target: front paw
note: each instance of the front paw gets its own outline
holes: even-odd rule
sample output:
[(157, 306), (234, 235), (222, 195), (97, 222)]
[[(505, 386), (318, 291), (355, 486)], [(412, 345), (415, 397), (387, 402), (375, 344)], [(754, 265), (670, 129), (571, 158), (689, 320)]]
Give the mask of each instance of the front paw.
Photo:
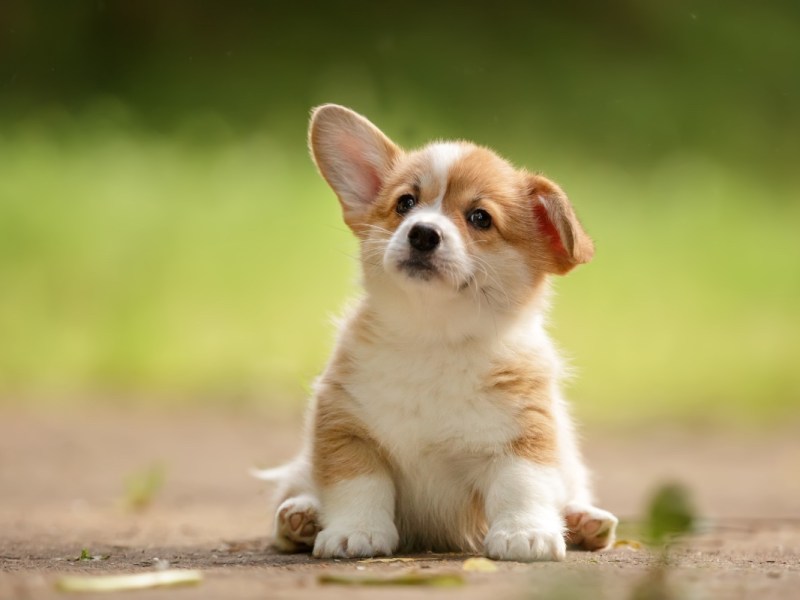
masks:
[(504, 560), (525, 562), (542, 561), (556, 561), (563, 560), (566, 555), (566, 544), (562, 532), (558, 530), (552, 531), (543, 529), (529, 528), (516, 529), (508, 528), (491, 528), (485, 539), (485, 551), (488, 557), (497, 560)]
[(378, 556), (389, 556), (397, 549), (399, 537), (396, 529), (393, 524), (391, 528), (375, 529), (368, 531), (364, 529), (349, 529), (330, 527), (324, 529), (317, 535), (313, 550), (313, 556), (317, 558), (362, 558)]

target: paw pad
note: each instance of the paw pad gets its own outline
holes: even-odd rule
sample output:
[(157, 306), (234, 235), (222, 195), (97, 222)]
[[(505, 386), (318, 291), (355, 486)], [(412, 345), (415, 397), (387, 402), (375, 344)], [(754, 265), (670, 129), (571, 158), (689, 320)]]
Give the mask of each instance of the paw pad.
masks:
[(613, 543), (618, 519), (610, 513), (604, 510), (589, 506), (568, 512), (565, 517), (567, 528), (566, 540), (568, 544), (587, 550), (602, 550)]
[(320, 530), (318, 519), (318, 509), (316, 501), (308, 497), (289, 498), (281, 504), (276, 515), (275, 538), (274, 544), (281, 550), (291, 552), (308, 550), (313, 547), (317, 535)]

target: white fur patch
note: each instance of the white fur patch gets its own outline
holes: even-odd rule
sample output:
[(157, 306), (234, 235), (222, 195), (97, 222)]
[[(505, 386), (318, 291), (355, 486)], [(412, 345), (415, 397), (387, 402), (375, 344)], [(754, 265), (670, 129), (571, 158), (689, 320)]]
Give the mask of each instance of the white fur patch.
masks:
[(465, 153), (465, 149), (463, 145), (451, 142), (440, 142), (429, 145), (427, 149), (427, 153), (429, 157), (430, 173), (438, 190), (437, 195), (433, 203), (434, 206), (440, 207), (446, 190), (450, 171), (452, 167)]

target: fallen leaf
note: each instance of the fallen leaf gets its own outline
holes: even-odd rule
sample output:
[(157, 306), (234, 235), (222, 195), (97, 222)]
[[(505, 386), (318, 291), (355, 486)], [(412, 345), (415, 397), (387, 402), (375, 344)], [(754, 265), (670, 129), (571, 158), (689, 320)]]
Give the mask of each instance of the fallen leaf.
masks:
[(462, 568), (464, 571), (479, 572), (496, 572), (498, 569), (494, 561), (483, 557), (473, 557), (464, 561)]
[(370, 558), (357, 561), (360, 563), (393, 563), (398, 562), (402, 563), (419, 561), (424, 559), (405, 557), (389, 557), (385, 558)]
[(370, 586), (419, 586), (442, 587), (456, 587), (465, 584), (463, 577), (457, 573), (425, 574), (414, 571), (406, 573), (384, 577), (371, 577), (330, 574), (320, 574), (317, 579), (318, 583), (325, 585)]
[(623, 539), (618, 539), (613, 545), (614, 548), (628, 548), (635, 551), (641, 550), (643, 546), (641, 542), (635, 540)]
[(55, 585), (58, 590), (65, 592), (108, 592), (170, 586), (196, 584), (202, 581), (202, 572), (195, 570), (178, 569), (132, 574), (97, 576), (66, 576), (57, 580)]

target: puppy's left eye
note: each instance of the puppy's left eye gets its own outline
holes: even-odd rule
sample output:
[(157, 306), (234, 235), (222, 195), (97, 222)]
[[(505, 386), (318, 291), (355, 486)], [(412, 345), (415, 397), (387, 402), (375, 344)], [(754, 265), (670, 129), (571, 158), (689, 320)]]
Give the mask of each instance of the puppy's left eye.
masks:
[(478, 208), (470, 213), (467, 218), (471, 225), (478, 229), (484, 230), (489, 228), (492, 223), (491, 215), (486, 210)]
[(403, 215), (409, 212), (417, 203), (417, 199), (413, 195), (409, 194), (402, 194), (397, 201), (395, 209), (398, 214)]

